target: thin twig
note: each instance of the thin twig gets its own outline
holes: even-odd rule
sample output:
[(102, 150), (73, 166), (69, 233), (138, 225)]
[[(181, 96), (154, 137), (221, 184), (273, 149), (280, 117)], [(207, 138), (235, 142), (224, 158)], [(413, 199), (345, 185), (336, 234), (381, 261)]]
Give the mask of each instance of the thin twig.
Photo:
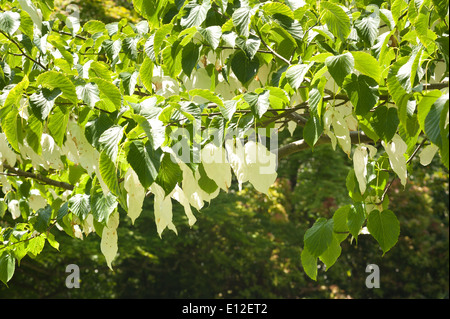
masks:
[(0, 30), (0, 34), (1, 33), (18, 48), (22, 55), (23, 56), (34, 62), (34, 63), (38, 65), (43, 69), (47, 71), (48, 69), (48, 68), (24, 52), (23, 50), (17, 42), (3, 31)]
[(4, 245), (1, 248), (0, 246), (0, 251), (2, 250), (18, 244), (29, 241), (42, 235), (46, 233), (49, 233), (52, 228), (56, 225), (56, 218), (53, 223), (47, 228), (45, 232), (40, 233), (36, 233), (36, 234), (31, 236), (27, 238), (10, 244)]
[(290, 61), (285, 58), (273, 50), (264, 40), (257, 27), (255, 27), (255, 29), (257, 33), (260, 38), (261, 41), (266, 48), (275, 56), (284, 62), (288, 65), (290, 66), (291, 65)]
[(67, 35), (75, 37), (85, 41), (88, 39), (84, 37), (79, 35), (74, 35), (70, 33), (63, 31), (55, 30), (51, 30), (58, 33), (59, 33), (63, 35)]

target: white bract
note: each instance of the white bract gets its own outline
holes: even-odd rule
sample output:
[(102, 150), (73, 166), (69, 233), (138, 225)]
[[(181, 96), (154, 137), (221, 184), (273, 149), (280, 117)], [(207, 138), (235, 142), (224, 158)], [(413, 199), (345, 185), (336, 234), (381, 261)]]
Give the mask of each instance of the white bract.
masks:
[(372, 160), (378, 151), (374, 146), (366, 144), (358, 144), (354, 152), (353, 157), (354, 172), (358, 181), (359, 186), (361, 194), (365, 194), (364, 193), (366, 189), (367, 179), (367, 167), (369, 156)]
[(245, 159), (245, 153), (244, 146), (239, 138), (235, 141), (232, 139), (228, 139), (225, 143), (225, 149), (226, 147), (229, 163), (233, 170), (238, 182), (239, 190), (243, 189), (242, 188), (242, 184), (248, 180), (248, 172), (247, 165)]
[(337, 140), (335, 135), (331, 130), (332, 121), (333, 117), (333, 112), (332, 108), (328, 108), (330, 109), (327, 109), (323, 117), (324, 127), (324, 131), (326, 135), (330, 138), (332, 147), (334, 151), (336, 148)]
[(14, 200), (16, 199), (9, 201), (8, 206), (8, 208), (11, 214), (13, 219), (20, 217), (21, 213), (20, 211), (19, 204), (18, 200)]
[(31, 189), (30, 191), (30, 195), (28, 203), (29, 203), (30, 208), (34, 210), (35, 211), (37, 211), (42, 208), (45, 208), (47, 204), (47, 202), (42, 196), (39, 190), (37, 189)]
[(128, 215), (131, 219), (132, 223), (139, 217), (142, 211), (142, 207), (145, 196), (145, 189), (141, 184), (137, 175), (134, 170), (130, 167), (127, 171), (124, 178), (124, 187), (127, 192), (127, 199)]
[(64, 169), (64, 165), (61, 160), (60, 155), (61, 157), (61, 150), (55, 142), (53, 138), (49, 134), (43, 133), (41, 138), (42, 156), (45, 161), (47, 167), (45, 168), (47, 169), (50, 167), (55, 169), (60, 170)]
[(153, 75), (152, 81), (155, 87), (155, 94), (160, 95), (165, 97), (169, 97), (173, 95), (178, 95), (179, 93), (179, 87), (178, 82), (173, 79), (170, 77), (165, 75), (161, 67), (159, 66), (155, 66), (153, 70)]
[(194, 225), (196, 221), (196, 217), (193, 215), (189, 200), (186, 196), (183, 190), (177, 185), (176, 185), (170, 196), (177, 201), (184, 207), (185, 213), (188, 218), (188, 222), (190, 226)]
[(231, 184), (231, 180), (232, 178), (230, 165), (226, 156), (226, 150), (222, 147), (218, 147), (212, 143), (208, 143), (202, 150), (201, 153), (202, 163), (206, 173), (210, 179), (214, 180), (215, 183), (223, 190), (227, 191)]
[(35, 27), (40, 31), (42, 27), (42, 15), (41, 10), (36, 8), (36, 7), (32, 2), (31, 0), (18, 0), (23, 10), (27, 12), (31, 18)]
[(254, 186), (256, 190), (267, 195), (268, 195), (269, 188), (275, 181), (277, 176), (276, 169), (277, 164), (276, 155), (267, 150), (267, 148), (261, 143), (252, 141), (248, 141), (245, 145), (245, 158), (249, 182)]
[(184, 163), (180, 163), (180, 167), (183, 173), (182, 188), (185, 195), (191, 206), (195, 207), (198, 211), (204, 206), (202, 195), (201, 197), (201, 190), (198, 184), (198, 182), (193, 173), (191, 169)]
[[(85, 136), (83, 129), (73, 120), (69, 120), (68, 125), (67, 141), (68, 145), (66, 148), (68, 158), (75, 160), (74, 164), (78, 164), (82, 166), (92, 177), (93, 173), (98, 179), (101, 186), (102, 190), (105, 195), (109, 193), (109, 189), (101, 177), (99, 169), (99, 159), (100, 155), (98, 151), (88, 142)], [(69, 138), (71, 140), (69, 143)]]
[(177, 234), (176, 228), (172, 221), (172, 204), (170, 196), (166, 196), (164, 190), (161, 186), (154, 182), (150, 187), (150, 191), (155, 195), (154, 200), (154, 211), (155, 221), (158, 233), (161, 238), (163, 231), (167, 228), (173, 231)]
[(17, 157), (13, 150), (8, 146), (8, 143), (6, 137), (4, 133), (0, 133), (0, 164), (6, 161), (7, 164), (13, 167), (16, 163), (16, 159)]
[(439, 147), (434, 144), (430, 144), (423, 149), (419, 155), (419, 157), (421, 165), (426, 166), (430, 164), (438, 150), (439, 150)]
[(350, 154), (351, 150), (351, 141), (350, 134), (347, 123), (344, 118), (342, 114), (337, 110), (333, 110), (335, 111), (332, 114), (332, 124), (335, 136), (336, 136), (338, 142), (342, 149), (345, 153)]
[(119, 214), (117, 211), (112, 214), (109, 217), (107, 225), (103, 228), (101, 240), (101, 250), (105, 258), (109, 268), (112, 270), (112, 260), (116, 257), (118, 249), (118, 239), (117, 230), (119, 223)]
[(368, 158), (367, 148), (363, 146), (359, 145), (358, 145), (354, 152), (353, 157), (353, 161), (355, 174), (358, 181), (359, 186), (361, 194), (364, 194), (366, 187), (367, 168)]
[(407, 145), (401, 138), (398, 134), (395, 134), (391, 141), (387, 143), (383, 141), (381, 142), (387, 153), (389, 157), (390, 164), (395, 173), (397, 174), (400, 179), (403, 186), (405, 186), (407, 181), (407, 165), (406, 161), (405, 154), (407, 150)]

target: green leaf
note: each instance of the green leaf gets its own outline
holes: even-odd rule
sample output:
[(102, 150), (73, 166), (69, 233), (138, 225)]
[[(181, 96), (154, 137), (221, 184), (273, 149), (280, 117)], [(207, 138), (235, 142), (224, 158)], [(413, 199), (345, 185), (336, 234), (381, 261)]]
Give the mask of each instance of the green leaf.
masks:
[(261, 41), (258, 37), (254, 36), (251, 35), (251, 36), (247, 38), (237, 37), (235, 41), (236, 45), (243, 50), (246, 54), (249, 60), (252, 60), (259, 48)]
[(57, 224), (62, 224), (63, 222), (64, 217), (69, 213), (69, 202), (65, 202), (65, 203), (61, 205), (61, 206), (58, 210), (57, 214), (56, 215), (56, 221), (59, 223)]
[(133, 95), (135, 90), (139, 73), (138, 71), (135, 71), (131, 73), (129, 72), (123, 72), (119, 74), (119, 77), (122, 81), (122, 83), (124, 90), (125, 95)]
[(215, 182), (215, 181), (208, 177), (202, 163), (198, 166), (198, 171), (200, 175), (200, 177), (198, 180), (198, 184), (201, 189), (207, 193), (210, 194), (214, 193), (217, 190), (218, 186)]
[(101, 113), (98, 118), (92, 120), (88, 122), (85, 126), (85, 135), (89, 143), (98, 149), (100, 149), (99, 140), (100, 136), (108, 129), (113, 126), (113, 122), (109, 116), (105, 113)]
[(18, 29), (20, 26), (20, 14), (16, 12), (6, 11), (4, 12), (0, 12), (0, 31), (2, 31), (10, 35), (10, 36), (14, 34)]
[(321, 88), (317, 88), (319, 87), (316, 86), (312, 87), (309, 93), (309, 97), (308, 101), (309, 103), (309, 108), (312, 114), (316, 115), (320, 117), (322, 112), (322, 102), (321, 104), (323, 97), (323, 87)]
[(432, 0), (433, 6), (434, 4), (434, 9), (438, 12), (439, 16), (443, 19), (445, 19), (448, 15), (449, 1), (447, 0)]
[[(398, 74), (399, 70), (409, 61), (409, 57), (404, 57), (399, 59), (390, 67), (387, 79), (387, 85), (389, 93), (392, 97), (396, 104), (399, 112), (402, 112), (402, 109), (406, 107), (408, 101), (411, 95), (406, 91), (400, 82), (401, 78), (405, 78), (410, 79), (411, 69), (404, 69), (399, 78)], [(405, 125), (406, 123), (401, 122)]]
[(117, 111), (118, 110), (119, 110), (121, 106), (122, 102), (122, 96), (119, 89), (112, 83), (103, 79), (99, 78), (92, 78), (91, 81), (95, 83), (98, 87), (101, 94), (101, 96), (100, 94), (101, 99), (106, 99), (110, 101)]
[[(397, 65), (396, 68), (398, 68), (396, 76), (397, 81), (402, 87), (405, 91), (409, 93), (415, 85), (415, 80), (418, 66), (421, 56), (423, 50), (421, 46), (415, 46), (412, 51), (408, 60), (404, 63)], [(391, 81), (393, 84), (392, 78)]]
[(52, 206), (48, 205), (44, 208), (39, 209), (33, 217), (35, 217), (32, 221), (30, 218), (30, 222), (32, 222), (34, 228), (37, 232), (41, 233), (45, 233), (47, 230), (50, 223), (51, 218), (52, 214)]
[(91, 211), (90, 200), (90, 196), (86, 194), (76, 194), (70, 198), (68, 202), (69, 204), (69, 211), (70, 211), (75, 215), (82, 221), (84, 220)]
[(77, 86), (76, 89), (77, 97), (85, 103), (92, 109), (95, 105), (100, 99), (98, 86), (94, 83), (85, 83), (87, 84)]
[(363, 205), (360, 201), (360, 203), (355, 203), (352, 207), (348, 212), (347, 220), (347, 224), (350, 234), (357, 240), (358, 235), (365, 220), (365, 210)]
[(0, 256), (0, 280), (6, 285), (7, 283), (12, 277), (14, 273), (15, 269), (15, 258), (10, 252), (6, 251)]
[(299, 88), (303, 81), (306, 74), (311, 66), (311, 64), (296, 64), (289, 67), (286, 72), (286, 80), (287, 78), (289, 84), (292, 88), (296, 90)]
[(266, 14), (271, 15), (278, 15), (280, 14), (285, 16), (293, 20), (295, 19), (293, 11), (286, 5), (282, 3), (274, 2), (267, 2), (262, 6), (261, 10), (263, 10)]
[(371, 125), (377, 135), (386, 142), (390, 141), (396, 133), (399, 123), (399, 119), (397, 113), (397, 108), (393, 107), (388, 108), (385, 104), (377, 107), (370, 120)]
[(34, 35), (34, 31), (33, 30), (34, 27), (33, 18), (38, 20), (35, 21), (39, 24), (40, 19), (38, 16), (36, 11), (33, 13), (35, 13), (32, 19), (29, 13), (28, 13), (24, 10), (23, 9), (20, 13), (20, 25), (19, 29), (20, 31), (31, 39), (33, 39)]
[(143, 62), (141, 66), (139, 71), (139, 75), (143, 85), (148, 91), (152, 92), (153, 88), (152, 84), (153, 72), (153, 64), (152, 60), (148, 57), (146, 57)]
[(417, 36), (424, 47), (428, 52), (432, 52), (436, 49), (435, 41), (437, 37), (436, 33), (432, 30), (429, 24), (431, 11), (430, 13), (426, 8), (422, 8), (414, 24)]
[(105, 226), (108, 222), (109, 217), (113, 212), (116, 208), (118, 204), (116, 196), (115, 196), (110, 192), (106, 195), (100, 191), (91, 196), (91, 201), (90, 203), (91, 207), (91, 211), (95, 221), (96, 221)]
[(160, 25), (160, 20), (169, 0), (133, 0), (133, 6), (138, 13), (143, 17), (148, 20), (149, 25), (152, 27), (156, 27)]
[(326, 270), (327, 270), (334, 265), (340, 255), (342, 250), (340, 246), (340, 242), (336, 239), (336, 236), (333, 236), (332, 240), (329, 246), (326, 251), (319, 256), (319, 258), (326, 266)]
[(301, 255), (301, 261), (303, 268), (305, 272), (311, 279), (316, 280), (317, 280), (317, 257), (313, 256), (308, 250), (309, 249), (303, 249)]
[(102, 179), (105, 183), (110, 191), (116, 196), (119, 196), (119, 188), (117, 176), (116, 167), (114, 163), (111, 159), (109, 155), (104, 151), (100, 153), (99, 164), (99, 169)]
[(319, 118), (313, 115), (311, 115), (306, 124), (303, 131), (303, 137), (310, 147), (313, 148), (316, 143), (319, 139), (323, 132), (323, 127)]
[(166, 38), (166, 37), (172, 33), (173, 25), (171, 24), (165, 24), (156, 30), (153, 40), (153, 55), (155, 56), (156, 60), (159, 60), (159, 55), (162, 43)]
[(405, 0), (394, 0), (392, 3), (391, 11), (396, 26), (399, 20), (399, 19), (403, 13), (403, 10), (408, 6)]
[(199, 32), (206, 41), (211, 47), (215, 51), (219, 45), (222, 33), (222, 31), (220, 26), (211, 26), (204, 29), (202, 28), (199, 29)]
[(373, 46), (378, 36), (378, 29), (380, 22), (380, 18), (378, 14), (374, 12), (367, 16), (361, 17), (355, 21), (354, 25), (360, 38), (371, 48)]
[(355, 114), (363, 116), (369, 112), (377, 103), (379, 99), (378, 87), (378, 83), (370, 77), (365, 75), (361, 75), (351, 74), (351, 77), (346, 77), (344, 81), (343, 86), (349, 97), (351, 102), (355, 108)]
[(33, 114), (31, 114), (28, 119), (26, 129), (27, 134), (26, 139), (29, 145), (37, 154), (41, 154), (42, 149), (41, 146), (41, 139), (43, 131), (43, 123)]
[(213, 93), (209, 90), (205, 89), (193, 89), (189, 91), (189, 95), (193, 97), (195, 96), (199, 96), (212, 102), (216, 104), (221, 107), (225, 106), (224, 105), (223, 102), (217, 95)]
[(199, 60), (201, 46), (192, 42), (190, 42), (185, 46), (183, 47), (182, 52), (182, 57), (181, 61), (182, 67), (183, 72), (189, 77), (191, 76), (192, 71), (198, 64), (198, 58)]
[(163, 64), (162, 66), (165, 73), (173, 78), (176, 78), (182, 70), (182, 47), (180, 44), (180, 39), (171, 44), (165, 47), (162, 52)]
[(139, 115), (133, 115), (133, 119), (140, 125), (146, 134), (149, 140), (150, 144), (154, 150), (158, 149), (165, 141), (165, 127), (161, 121), (155, 118), (149, 118)]
[(440, 36), (436, 39), (436, 43), (441, 54), (443, 55), (447, 71), (449, 68), (449, 49), (450, 45), (449, 43), (449, 39), (448, 35), (446, 36)]
[(249, 7), (242, 7), (238, 9), (232, 14), (232, 20), (233, 24), (235, 27), (238, 34), (244, 36), (246, 39), (249, 35), (249, 29), (251, 18), (254, 13), (252, 9)]
[(220, 107), (220, 110), (224, 118), (225, 118), (230, 121), (236, 111), (238, 101), (236, 100), (228, 100), (223, 103), (223, 107)]
[[(446, 117), (448, 112), (449, 94), (447, 93), (437, 99), (433, 104), (430, 109), (430, 110), (426, 116), (424, 123), (424, 131), (427, 136), (433, 143), (441, 148), (443, 141), (441, 134), (441, 126), (440, 124), (441, 120), (441, 116)], [(445, 114), (443, 114), (443, 110), (446, 110)], [(447, 103), (447, 109), (445, 107)]]
[(68, 99), (71, 102), (75, 104), (77, 103), (77, 97), (76, 90), (74, 85), (66, 76), (61, 73), (54, 71), (48, 71), (37, 76), (36, 85), (40, 85), (45, 88), (52, 90), (59, 89), (62, 93), (61, 97)]
[(249, 60), (244, 52), (238, 51), (233, 57), (231, 61), (231, 68), (233, 72), (236, 76), (239, 81), (246, 87), (252, 79), (253, 80), (257, 73), (259, 68), (259, 62), (258, 58), (256, 58)]
[(138, 176), (141, 183), (146, 190), (153, 183), (157, 177), (161, 161), (162, 151), (159, 149), (154, 151), (149, 141), (145, 144), (139, 140), (134, 140), (129, 143), (127, 153), (127, 159), (131, 166)]
[(23, 136), (22, 135), (22, 119), (19, 115), (17, 110), (13, 110), (7, 113), (5, 117), (1, 119), (1, 127), (6, 136), (8, 141), (13, 149), (20, 154), (19, 145), (19, 140), (21, 141)]
[(439, 124), (442, 142), (442, 145), (439, 150), (440, 150), (441, 161), (448, 170), (449, 166), (449, 133), (450, 127), (448, 124), (449, 105), (448, 98), (448, 93), (445, 95), (447, 96), (447, 100), (444, 104), (443, 108), (442, 109), (440, 122)]
[(368, 218), (367, 227), (369, 231), (372, 235), (377, 241), (380, 245), (383, 251), (383, 255), (393, 247), (397, 243), (400, 232), (400, 226), (399, 222), (397, 218), (393, 212), (389, 210), (385, 210), (381, 212), (377, 210), (370, 211)]
[(329, 72), (338, 85), (342, 87), (345, 77), (353, 71), (354, 67), (354, 58), (351, 53), (347, 52), (347, 53), (335, 56), (326, 57), (325, 64), (327, 67)]
[(52, 44), (52, 46), (56, 48), (67, 62), (69, 66), (73, 66), (73, 55), (66, 48), (67, 43), (63, 40), (61, 35), (57, 34), (51, 34), (51, 35), (47, 37), (47, 41)]
[(348, 191), (350, 198), (352, 198), (354, 202), (363, 201), (359, 188), (358, 183), (355, 172), (353, 168), (351, 168), (347, 175), (346, 180), (346, 187)]
[(27, 245), (28, 255), (33, 258), (36, 258), (37, 255), (40, 254), (45, 245), (45, 237), (41, 236), (37, 236), (28, 241)]
[(129, 37), (125, 39), (124, 39), (122, 44), (123, 52), (133, 61), (137, 61), (138, 55), (138, 50), (137, 46), (140, 39), (140, 37)]
[(320, 3), (322, 9), (324, 13), (322, 18), (325, 23), (330, 31), (343, 42), (345, 41), (350, 33), (351, 28), (350, 19), (346, 12), (339, 6), (333, 3), (324, 1)]
[(207, 0), (200, 4), (195, 3), (197, 2), (191, 2), (186, 5), (184, 9), (189, 11), (188, 15), (182, 18), (180, 22), (181, 26), (185, 28), (189, 28), (194, 26), (198, 27), (202, 25), (202, 24), (206, 18), (208, 12), (211, 7), (211, 3)]
[(176, 162), (172, 161), (171, 155), (169, 153), (165, 153), (161, 163), (160, 169), (157, 177), (155, 182), (163, 188), (166, 196), (170, 194), (178, 183), (180, 183), (182, 178), (182, 171), (180, 167)]
[(261, 118), (266, 112), (270, 106), (269, 99), (270, 91), (267, 90), (259, 94), (257, 94), (253, 92), (244, 94), (243, 99), (249, 104), (253, 114), (259, 118)]
[(439, 98), (442, 96), (442, 92), (439, 90), (435, 90), (428, 92), (424, 95), (420, 101), (417, 106), (419, 124), (422, 131), (425, 131), (425, 121), (429, 113), (432, 106), (437, 100)]
[(381, 80), (381, 69), (377, 60), (371, 55), (365, 52), (357, 51), (350, 51), (354, 59), (354, 68), (363, 74), (368, 76), (372, 78), (379, 83)]
[(327, 250), (331, 243), (333, 238), (333, 219), (327, 220), (324, 218), (319, 218), (310, 229), (307, 230), (304, 236), (305, 247), (313, 257), (318, 257), (321, 255)]
[(112, 73), (109, 65), (101, 61), (94, 61), (90, 64), (89, 69), (89, 77), (92, 78), (100, 78), (107, 81), (111, 81), (111, 75)]
[(24, 76), (24, 78), (8, 92), (7, 96), (4, 102), (3, 106), (0, 111), (0, 118), (4, 118), (8, 112), (10, 112), (12, 108), (14, 108), (18, 109), (17, 105), (19, 105), (21, 97), (22, 97), (23, 91), (27, 89), (29, 84), (29, 80), (27, 76)]
[(99, 32), (102, 32), (106, 31), (106, 28), (104, 23), (100, 21), (94, 20), (90, 20), (83, 25), (83, 30), (91, 34), (92, 35)]
[(342, 242), (348, 236), (349, 230), (347, 222), (349, 213), (352, 208), (352, 206), (351, 205), (348, 205), (341, 207), (338, 210), (337, 209), (333, 215), (333, 229), (334, 235), (339, 242)]

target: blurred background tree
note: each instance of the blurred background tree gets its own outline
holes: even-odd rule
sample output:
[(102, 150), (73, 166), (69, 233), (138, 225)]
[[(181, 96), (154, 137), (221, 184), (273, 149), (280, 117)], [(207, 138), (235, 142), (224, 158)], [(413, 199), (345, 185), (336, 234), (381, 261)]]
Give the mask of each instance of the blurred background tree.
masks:
[(56, 0), (54, 1), (56, 9), (55, 12), (66, 14), (70, 13), (71, 9), (67, 5), (73, 4), (79, 7), (80, 11), (80, 21), (82, 25), (89, 20), (98, 20), (107, 23), (118, 21), (124, 18), (131, 22), (138, 22), (140, 18), (138, 14), (133, 9), (132, 0)]

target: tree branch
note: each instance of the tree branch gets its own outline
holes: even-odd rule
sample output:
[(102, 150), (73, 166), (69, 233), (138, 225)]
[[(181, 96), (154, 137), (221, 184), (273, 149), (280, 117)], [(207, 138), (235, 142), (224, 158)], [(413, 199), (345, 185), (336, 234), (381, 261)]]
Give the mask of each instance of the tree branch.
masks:
[(22, 177), (34, 179), (42, 182), (48, 185), (50, 185), (68, 190), (73, 190), (74, 186), (68, 183), (53, 180), (49, 178), (42, 176), (42, 175), (24, 171), (17, 168), (11, 166), (7, 164), (3, 164), (3, 167), (9, 171), (16, 176), (20, 176)]
[(2, 34), (18, 48), (21, 53), (21, 55), (27, 58), (33, 62), (41, 67), (42, 69), (47, 71), (49, 69), (42, 64), (25, 53), (18, 43), (12, 38), (2, 31), (0, 31), (1, 35)]
[[(304, 150), (310, 148), (310, 147), (303, 138), (288, 144), (279, 148), (278, 151), (278, 160), (279, 160), (290, 155)], [(350, 132), (350, 136), (352, 144), (363, 143), (367, 143), (373, 141), (369, 137), (362, 132), (354, 131)], [(315, 145), (319, 145), (324, 144), (331, 143), (331, 139), (326, 135), (322, 135), (319, 139)]]

